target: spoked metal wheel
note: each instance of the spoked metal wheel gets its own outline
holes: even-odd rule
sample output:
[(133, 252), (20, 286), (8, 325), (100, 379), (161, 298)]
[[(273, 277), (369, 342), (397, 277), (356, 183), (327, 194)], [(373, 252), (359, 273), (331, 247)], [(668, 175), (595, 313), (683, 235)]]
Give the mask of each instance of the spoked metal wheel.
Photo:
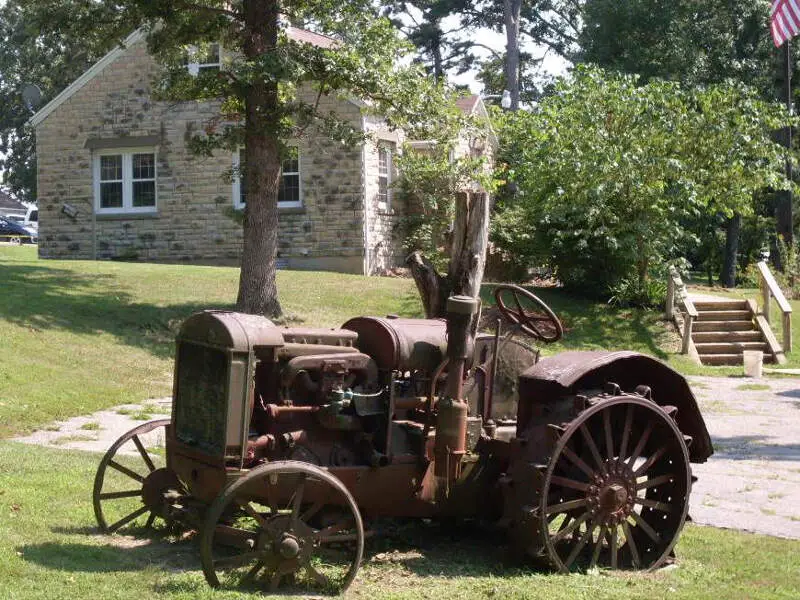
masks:
[(686, 518), (691, 481), (688, 451), (683, 436), (670, 416), (659, 406), (647, 400), (629, 396), (621, 396), (602, 401), (583, 412), (567, 427), (557, 443), (546, 473), (541, 497), (540, 516), (545, 545), (551, 560), (560, 571), (598, 567), (636, 569), (655, 569), (668, 558), (677, 540)]
[(93, 501), (95, 514), (99, 527), (103, 532), (110, 533), (121, 531), (130, 532), (142, 527), (153, 528), (157, 520), (171, 522), (165, 512), (164, 494), (172, 492), (180, 492), (183, 488), (174, 473), (166, 467), (165, 439), (169, 418), (149, 422), (132, 429), (117, 440), (105, 454), (98, 468), (94, 482)]
[(355, 577), (363, 555), (364, 535), (362, 520), (354, 498), (340, 481), (323, 469), (310, 464), (292, 461), (282, 461), (263, 465), (251, 471), (227, 487), (211, 505), (204, 524), (201, 541), (201, 558), (203, 570), (208, 583), (213, 586), (252, 587), (270, 591), (290, 591), (340, 593), (347, 589)]

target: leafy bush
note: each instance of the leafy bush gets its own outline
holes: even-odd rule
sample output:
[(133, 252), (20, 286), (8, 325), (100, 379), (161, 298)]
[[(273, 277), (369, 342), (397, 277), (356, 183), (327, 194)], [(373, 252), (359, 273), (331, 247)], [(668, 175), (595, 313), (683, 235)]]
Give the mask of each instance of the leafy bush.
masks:
[(663, 307), (666, 299), (667, 285), (665, 276), (660, 278), (648, 278), (642, 286), (637, 277), (629, 278), (624, 278), (612, 287), (609, 304), (622, 307), (630, 307), (653, 308)]
[(655, 295), (648, 282), (667, 260), (680, 255), (681, 249), (703, 239), (702, 227), (735, 214), (753, 215), (753, 193), (766, 187), (781, 189), (790, 185), (783, 175), (784, 151), (769, 134), (783, 122), (782, 108), (761, 102), (751, 90), (731, 84), (686, 91), (676, 83), (653, 81), (643, 86), (634, 76), (610, 75), (594, 68), (578, 67), (570, 79), (560, 81), (553, 94), (542, 101), (534, 112), (519, 111), (505, 116), (499, 126), (509, 178), (517, 185), (518, 194), (501, 202), (493, 226), (493, 240), (503, 249), (534, 264), (548, 264), (566, 287), (596, 295), (647, 300)]

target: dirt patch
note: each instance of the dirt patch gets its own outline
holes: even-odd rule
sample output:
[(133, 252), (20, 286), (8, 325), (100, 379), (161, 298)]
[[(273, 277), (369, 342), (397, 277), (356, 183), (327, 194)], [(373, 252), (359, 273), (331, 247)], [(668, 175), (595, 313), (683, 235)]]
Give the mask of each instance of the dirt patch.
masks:
[[(142, 404), (129, 404), (102, 411), (86, 416), (75, 417), (68, 420), (55, 422), (27, 436), (15, 438), (18, 442), (38, 445), (104, 453), (124, 433), (145, 422), (161, 418), (169, 418), (171, 407), (171, 398), (162, 398), (148, 401)], [(148, 446), (163, 446), (163, 440), (145, 437), (144, 444)], [(151, 435), (159, 435), (157, 431)]]

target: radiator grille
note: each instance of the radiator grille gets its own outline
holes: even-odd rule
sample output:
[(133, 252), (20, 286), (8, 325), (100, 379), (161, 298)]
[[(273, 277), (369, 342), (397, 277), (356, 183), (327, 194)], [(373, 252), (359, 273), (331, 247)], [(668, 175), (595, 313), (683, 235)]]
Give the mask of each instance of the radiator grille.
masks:
[(189, 343), (179, 344), (178, 362), (177, 389), (175, 412), (175, 434), (178, 441), (212, 455), (223, 456), (225, 449), (226, 420), (227, 410), (226, 399), (228, 372), (228, 356), (222, 351)]

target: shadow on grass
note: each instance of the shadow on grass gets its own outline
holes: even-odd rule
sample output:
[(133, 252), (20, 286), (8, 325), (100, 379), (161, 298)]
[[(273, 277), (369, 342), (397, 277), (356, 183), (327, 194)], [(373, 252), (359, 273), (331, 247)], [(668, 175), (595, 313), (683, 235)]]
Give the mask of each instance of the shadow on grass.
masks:
[(84, 543), (66, 543), (50, 542), (21, 546), (16, 548), (24, 560), (52, 569), (66, 571), (90, 573), (105, 573), (138, 571), (157, 563), (161, 568), (173, 571), (187, 571), (199, 568), (199, 557), (196, 545), (190, 542), (169, 542), (159, 538), (133, 537), (116, 537), (111, 543), (101, 545)]
[[(126, 345), (142, 348), (161, 358), (172, 357), (174, 337), (182, 320), (191, 314), (210, 307), (198, 302), (163, 306), (133, 302), (129, 294), (119, 291), (110, 292), (107, 286), (115, 280), (115, 276), (100, 274), (86, 275), (67, 270), (34, 266), (19, 266), (11, 264), (3, 266), (2, 275), (4, 293), (0, 295), (0, 317), (14, 324), (34, 330), (62, 329), (80, 334), (109, 333)], [(229, 305), (216, 307), (226, 309), (234, 307)]]
[(412, 520), (405, 522), (388, 520), (378, 528), (388, 527), (388, 531), (374, 537), (366, 546), (364, 562), (374, 566), (390, 563), (403, 568), (419, 576), (459, 577), (470, 576), (508, 576), (533, 572), (552, 572), (552, 568), (544, 560), (536, 562), (516, 556), (511, 552), (506, 531), (474, 521), (436, 521)]
[(712, 441), (715, 453), (715, 458), (731, 460), (768, 460), (791, 461), (800, 461), (800, 444), (775, 444), (767, 443), (771, 438), (766, 435), (740, 435), (727, 437), (717, 436), (712, 436)]
[[(510, 554), (505, 534), (499, 530), (471, 522), (443, 524), (430, 521), (382, 519), (376, 523), (376, 535), (367, 539), (362, 565), (371, 568), (400, 568), (419, 576), (456, 577), (493, 575), (506, 576), (534, 572), (553, 572), (545, 563), (522, 562)], [(169, 541), (161, 536), (108, 536), (109, 543), (101, 545), (75, 542), (61, 543), (52, 542), (16, 547), (23, 559), (44, 567), (66, 571), (96, 573), (130, 572), (153, 566), (174, 572), (195, 571), (200, 569), (199, 545), (197, 535), (182, 541)], [(53, 532), (100, 537), (94, 527), (54, 528)], [(158, 583), (158, 591), (186, 590), (186, 581)], [(204, 587), (203, 583), (197, 582), (198, 587)]]

